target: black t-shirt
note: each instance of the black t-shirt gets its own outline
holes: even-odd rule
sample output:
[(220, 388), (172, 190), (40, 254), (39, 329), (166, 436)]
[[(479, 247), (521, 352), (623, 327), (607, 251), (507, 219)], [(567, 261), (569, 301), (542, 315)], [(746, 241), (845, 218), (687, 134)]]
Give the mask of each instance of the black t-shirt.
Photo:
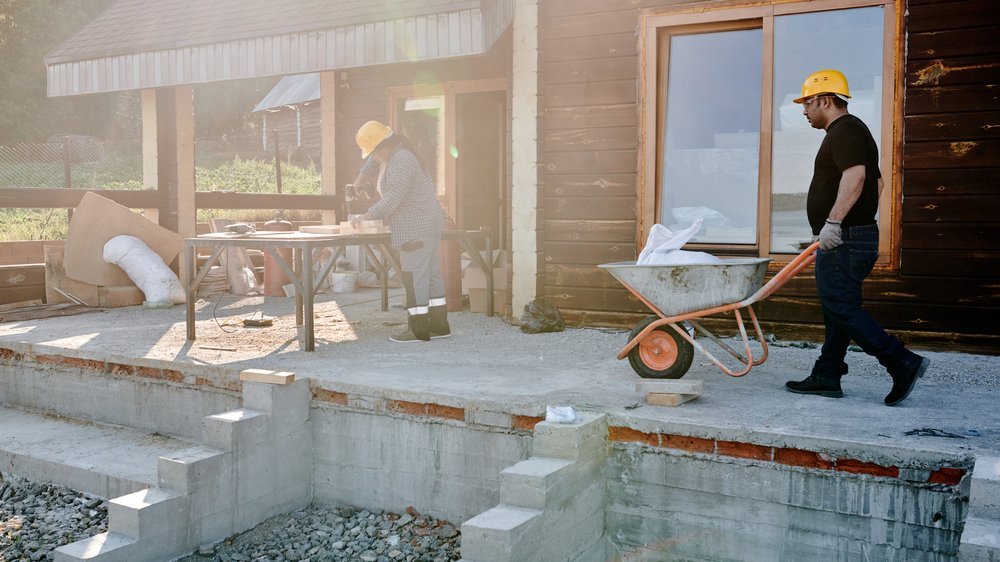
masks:
[(866, 175), (861, 195), (842, 222), (844, 228), (875, 223), (875, 215), (878, 209), (878, 180), (881, 176), (878, 164), (878, 150), (873, 136), (863, 121), (851, 114), (846, 114), (836, 119), (827, 129), (826, 134), (815, 159), (814, 172), (807, 196), (807, 216), (814, 235), (818, 235), (836, 200), (843, 171), (858, 165), (865, 165)]

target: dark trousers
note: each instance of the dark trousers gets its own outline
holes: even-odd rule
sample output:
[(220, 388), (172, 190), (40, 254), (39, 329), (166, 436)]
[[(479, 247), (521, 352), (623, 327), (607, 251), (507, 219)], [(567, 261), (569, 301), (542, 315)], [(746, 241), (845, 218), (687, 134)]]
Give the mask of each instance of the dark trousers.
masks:
[(862, 283), (874, 266), (878, 253), (879, 231), (875, 224), (845, 228), (842, 234), (843, 244), (830, 251), (819, 250), (815, 266), (816, 282), (825, 322), (825, 339), (820, 356), (814, 367), (814, 374), (829, 378), (838, 378), (847, 373), (847, 366), (844, 361), (849, 344), (853, 340), (864, 352), (877, 358), (891, 373), (902, 367), (906, 351), (900, 340), (888, 334), (862, 306)]

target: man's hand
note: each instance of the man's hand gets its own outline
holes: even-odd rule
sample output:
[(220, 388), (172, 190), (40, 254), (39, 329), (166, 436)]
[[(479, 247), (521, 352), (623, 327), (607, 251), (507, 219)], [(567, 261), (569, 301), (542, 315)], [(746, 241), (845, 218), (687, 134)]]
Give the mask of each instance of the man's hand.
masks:
[(361, 222), (368, 219), (368, 214), (359, 214), (350, 221), (353, 228), (357, 229), (361, 227)]
[(842, 235), (841, 224), (837, 222), (832, 222), (828, 218), (819, 234), (820, 249), (827, 251), (834, 249), (842, 244)]

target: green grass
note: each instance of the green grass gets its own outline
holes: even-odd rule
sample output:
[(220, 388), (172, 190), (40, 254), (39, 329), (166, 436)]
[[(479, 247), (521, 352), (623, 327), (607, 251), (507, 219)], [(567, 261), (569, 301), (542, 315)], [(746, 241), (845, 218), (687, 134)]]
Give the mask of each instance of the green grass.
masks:
[[(199, 191), (220, 191), (246, 193), (276, 193), (275, 169), (271, 162), (253, 159), (242, 159), (236, 155), (214, 167), (196, 167), (196, 186)], [(0, 241), (27, 240), (56, 240), (65, 238), (68, 226), (66, 209), (0, 209)], [(85, 189), (142, 189), (141, 155), (97, 162), (74, 164), (72, 170), (74, 188)], [(63, 187), (63, 165), (59, 163), (0, 164), (0, 185), (42, 187)], [(320, 175), (315, 165), (298, 166), (282, 163), (282, 194), (320, 194)], [(274, 210), (212, 210), (198, 210), (197, 221), (206, 223), (209, 218), (228, 218), (242, 221), (265, 222), (275, 217)], [(289, 210), (281, 215), (288, 220), (319, 220), (320, 211), (301, 211)], [(220, 161), (217, 154), (211, 160)]]

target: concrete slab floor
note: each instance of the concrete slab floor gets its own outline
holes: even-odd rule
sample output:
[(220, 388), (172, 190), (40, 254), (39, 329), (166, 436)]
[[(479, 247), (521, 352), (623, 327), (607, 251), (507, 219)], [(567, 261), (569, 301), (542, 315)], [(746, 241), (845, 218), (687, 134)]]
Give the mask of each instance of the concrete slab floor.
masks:
[[(395, 306), (383, 313), (376, 288), (348, 294), (320, 295), (316, 307), (316, 353), (301, 352), (294, 321), (293, 298), (227, 296), (197, 303), (197, 341), (186, 341), (184, 306), (156, 310), (134, 307), (97, 311), (76, 316), (0, 324), (0, 345), (17, 351), (50, 352), (109, 361), (169, 362), (174, 366), (217, 370), (229, 377), (249, 367), (293, 371), (331, 390), (466, 407), (480, 406), (523, 415), (543, 416), (545, 405), (573, 405), (580, 409), (608, 412), (621, 424), (645, 431), (668, 431), (723, 438), (739, 437), (761, 443), (778, 443), (784, 438), (816, 440), (829, 447), (841, 442), (882, 449), (899, 447), (933, 452), (998, 455), (1000, 443), (1000, 357), (941, 352), (920, 351), (933, 361), (908, 400), (891, 409), (881, 403), (892, 382), (874, 359), (860, 352), (849, 353), (850, 374), (843, 379), (844, 398), (836, 399), (790, 394), (783, 389), (785, 380), (805, 378), (819, 350), (785, 342), (772, 344), (768, 360), (741, 379), (726, 376), (699, 353), (685, 380), (704, 380), (702, 397), (675, 408), (646, 405), (633, 388), (640, 379), (626, 362), (614, 358), (627, 339), (627, 332), (603, 329), (569, 329), (563, 333), (528, 335), (498, 318), (467, 312), (451, 313), (452, 338), (404, 344), (387, 341), (389, 335), (404, 330), (404, 311)], [(263, 315), (276, 319), (272, 328), (243, 328), (241, 319)], [(402, 290), (395, 289), (390, 302), (402, 303)]]

